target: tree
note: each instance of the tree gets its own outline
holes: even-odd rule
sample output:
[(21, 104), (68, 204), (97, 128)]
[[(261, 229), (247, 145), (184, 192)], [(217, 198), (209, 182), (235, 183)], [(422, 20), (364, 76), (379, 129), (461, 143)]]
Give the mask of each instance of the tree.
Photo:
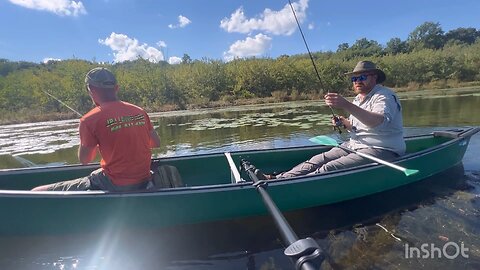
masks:
[(338, 45), (337, 52), (340, 52), (345, 51), (349, 49), (349, 44), (347, 43), (340, 43), (342, 44)]
[(377, 41), (371, 40), (367, 40), (366, 38), (362, 38), (362, 39), (357, 40), (349, 49), (354, 56), (370, 57), (371, 56), (379, 56), (381, 55), (383, 50), (381, 46)]
[(182, 62), (180, 63), (184, 64), (188, 64), (192, 62), (192, 61), (191, 57), (187, 54), (184, 54), (182, 58)]
[(388, 54), (395, 55), (400, 53), (404, 53), (408, 52), (408, 46), (407, 42), (401, 40), (401, 39), (397, 37), (391, 39), (387, 42), (386, 47), (384, 51)]
[(414, 29), (414, 31), (410, 33), (407, 42), (411, 49), (416, 50), (425, 49), (437, 49), (442, 48), (445, 42), (444, 37), (444, 32), (441, 27), (439, 23), (426, 22)]
[(474, 28), (456, 28), (458, 29), (451, 30), (445, 34), (445, 36), (446, 42), (451, 41), (459, 41), (460, 43), (469, 44), (469, 45), (475, 43), (476, 39), (480, 37), (480, 31), (478, 31)]
[(27, 69), (32, 68), (38, 66), (38, 64), (27, 62), (22, 61), (18, 62), (12, 62), (6, 59), (0, 58), (0, 76), (5, 76), (12, 72), (23, 69)]

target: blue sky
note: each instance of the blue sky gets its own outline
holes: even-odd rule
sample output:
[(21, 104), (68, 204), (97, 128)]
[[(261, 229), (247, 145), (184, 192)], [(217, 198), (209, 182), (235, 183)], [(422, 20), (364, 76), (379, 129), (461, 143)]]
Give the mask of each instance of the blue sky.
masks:
[[(152, 61), (165, 60), (175, 64), (186, 53), (193, 59), (203, 58), (229, 60), (235, 57), (277, 57), (283, 54), (297, 54), (307, 52), (286, 0), (209, 0), (170, 0), (0, 0), (0, 57), (13, 61), (41, 62), (47, 59), (69, 59), (74, 58), (104, 62), (119, 62), (136, 59), (139, 55)], [(352, 43), (361, 38), (373, 39), (383, 44), (395, 36), (405, 40), (414, 28), (427, 21), (439, 22), (444, 32), (460, 27), (474, 27), (480, 30), (480, 0), (411, 0), (381, 1), (377, 0), (361, 1), (291, 0), (297, 12), (304, 33), (311, 51), (335, 51), (340, 43)]]

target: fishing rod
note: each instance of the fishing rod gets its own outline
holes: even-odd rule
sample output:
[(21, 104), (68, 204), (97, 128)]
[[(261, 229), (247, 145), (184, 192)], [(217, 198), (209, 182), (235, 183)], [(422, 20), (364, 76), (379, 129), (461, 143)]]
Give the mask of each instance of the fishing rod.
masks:
[(51, 94), (46, 91), (42, 89), (39, 89), (43, 92), (52, 98), (59, 102), (63, 105), (69, 109), (73, 112), (77, 114), (80, 117), (82, 117), (82, 114), (81, 114), (77, 111), (69, 106), (65, 103)]
[[(321, 87), (324, 92), (325, 88), (320, 76), (314, 60), (307, 43), (301, 27), (299, 22), (295, 11), (291, 2), (291, 0), (288, 0), (290, 6), (295, 19), (297, 25), (300, 32), (306, 48), (313, 66)], [(333, 118), (335, 122), (334, 129), (338, 129), (339, 134), (343, 133), (342, 132), (340, 128), (343, 124), (339, 117), (336, 115), (332, 107), (328, 106), (330, 109)], [(329, 93), (328, 89), (326, 93)]]

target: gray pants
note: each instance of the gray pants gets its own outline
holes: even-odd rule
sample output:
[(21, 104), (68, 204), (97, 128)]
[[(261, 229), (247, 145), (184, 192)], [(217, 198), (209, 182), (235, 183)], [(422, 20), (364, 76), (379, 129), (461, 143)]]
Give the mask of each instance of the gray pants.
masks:
[(113, 192), (119, 192), (134, 191), (145, 190), (150, 188), (150, 184), (153, 188), (153, 183), (147, 179), (143, 182), (138, 184), (122, 186), (115, 185), (111, 181), (101, 168), (92, 172), (89, 176), (76, 179), (72, 180), (64, 181), (48, 185), (43, 187), (45, 190), (54, 191), (76, 191), (97, 190), (101, 190)]
[(131, 191), (154, 190), (165, 188), (172, 188), (185, 186), (176, 167), (169, 165), (161, 165), (155, 169), (151, 178), (137, 184), (121, 186), (113, 184), (107, 175), (103, 171), (101, 168), (94, 171), (88, 176), (72, 180), (64, 181), (43, 186), (40, 186), (41, 190), (56, 191), (74, 191), (97, 190), (101, 190), (113, 192), (127, 192)]
[[(296, 166), (290, 170), (276, 175), (277, 179), (293, 177), (297, 176), (318, 174), (331, 171), (348, 168), (365, 164), (371, 163), (371, 160), (360, 156), (355, 153), (349, 152), (337, 147), (335, 147), (328, 151), (314, 156), (308, 160)], [(363, 148), (355, 151), (371, 155), (384, 160), (391, 160), (399, 156), (392, 151), (374, 148)]]

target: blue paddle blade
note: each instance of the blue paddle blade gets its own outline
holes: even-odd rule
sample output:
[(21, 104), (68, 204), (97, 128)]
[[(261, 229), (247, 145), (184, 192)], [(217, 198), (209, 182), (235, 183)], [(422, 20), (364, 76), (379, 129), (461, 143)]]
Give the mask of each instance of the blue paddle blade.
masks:
[(322, 145), (334, 146), (338, 146), (339, 144), (336, 140), (330, 137), (321, 135), (322, 136), (317, 136), (309, 139), (311, 142)]
[(419, 170), (411, 169), (406, 169), (404, 172), (406, 176), (409, 176), (415, 174), (419, 172)]

